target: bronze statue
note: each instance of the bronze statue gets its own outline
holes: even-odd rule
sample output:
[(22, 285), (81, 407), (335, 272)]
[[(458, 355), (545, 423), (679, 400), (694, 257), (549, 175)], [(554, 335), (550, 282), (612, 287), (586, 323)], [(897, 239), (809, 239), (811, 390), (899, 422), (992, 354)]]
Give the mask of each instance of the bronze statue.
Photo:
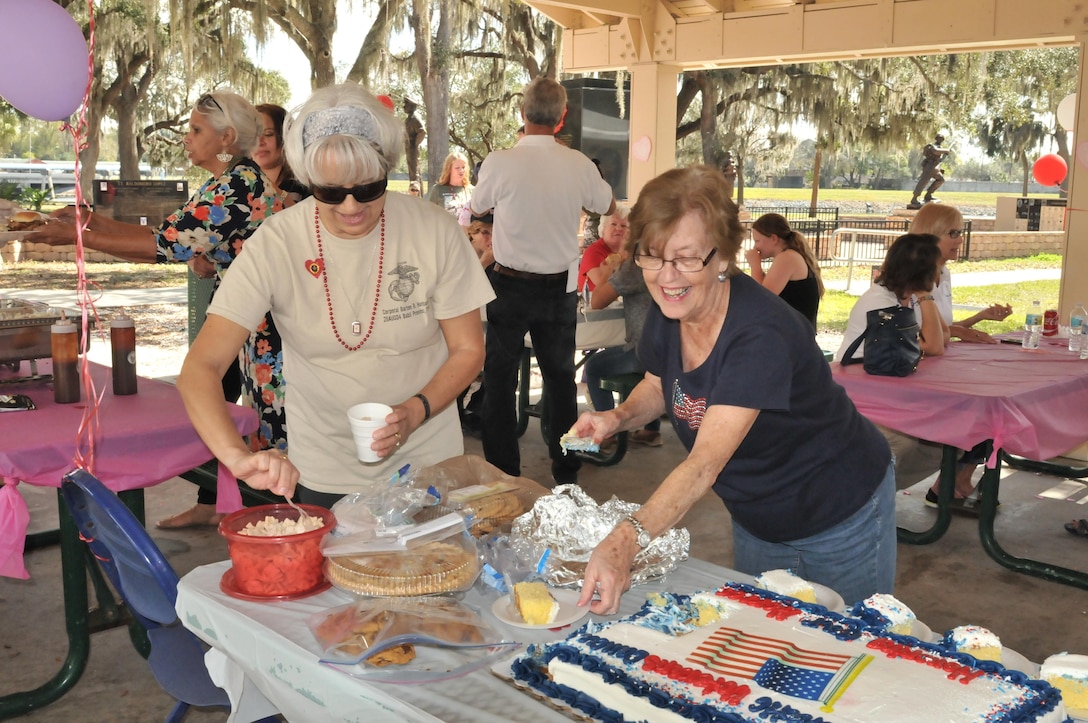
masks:
[[(950, 151), (939, 146), (945, 139), (943, 135), (938, 132), (933, 143), (926, 144), (923, 149), (922, 172), (914, 191), (913, 196), (907, 208), (916, 209), (921, 208), (922, 203), (935, 202), (940, 202), (933, 197), (933, 193), (944, 183), (944, 176), (940, 167), (941, 162)], [(926, 191), (923, 201), (919, 202), (919, 196), (924, 189)], [(932, 178), (932, 182), (926, 190), (926, 185)]]
[(415, 114), (418, 107), (416, 103), (405, 96), (403, 108), (407, 116), (405, 120), (405, 155), (409, 181), (419, 181), (419, 147), (425, 137), (426, 133), (421, 122)]

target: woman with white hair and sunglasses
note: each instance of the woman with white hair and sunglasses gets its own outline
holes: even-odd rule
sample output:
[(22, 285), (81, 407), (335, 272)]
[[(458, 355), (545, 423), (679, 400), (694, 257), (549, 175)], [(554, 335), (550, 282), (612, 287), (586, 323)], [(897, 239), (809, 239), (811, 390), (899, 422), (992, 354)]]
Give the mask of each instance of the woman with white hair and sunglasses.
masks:
[[(298, 483), (300, 501), (328, 506), (347, 493), (382, 486), (406, 462), (423, 467), (463, 452), (463, 439), (453, 401), (482, 369), (484, 347), (479, 308), (494, 297), (481, 266), (456, 221), (441, 208), (386, 191), (388, 173), (396, 164), (403, 142), (403, 126), (384, 104), (357, 85), (345, 84), (319, 89), (293, 115), (287, 126), (285, 149), (289, 165), (314, 194), (266, 223), (236, 261), (209, 308), (207, 320), (186, 359), (177, 383), (194, 426), (217, 458), (249, 486), (292, 497)], [(274, 451), (250, 452), (215, 395), (217, 375), (232, 362), (250, 328), (270, 308), (283, 340), (285, 377), (291, 389), (287, 402), (291, 428), (290, 459)], [(352, 405), (376, 401), (393, 407), (371, 444), (381, 461), (371, 464), (359, 463), (346, 412)]]

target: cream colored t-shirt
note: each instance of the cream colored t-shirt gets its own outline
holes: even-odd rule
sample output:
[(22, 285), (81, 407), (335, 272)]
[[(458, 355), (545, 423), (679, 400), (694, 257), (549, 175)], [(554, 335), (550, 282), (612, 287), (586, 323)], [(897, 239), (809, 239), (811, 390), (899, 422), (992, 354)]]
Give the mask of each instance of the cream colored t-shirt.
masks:
[(384, 253), (380, 252), (382, 223), (362, 239), (339, 239), (322, 227), (323, 260), (337, 329), (345, 342), (353, 347), (364, 338), (351, 335), (352, 320), (359, 320), (365, 336), (372, 315), (380, 266), (381, 279), (372, 334), (360, 350), (347, 351), (334, 336), (321, 272), (313, 273), (318, 254), (315, 230), (315, 201), (309, 198), (267, 220), (249, 240), (218, 291), (208, 311), (250, 329), (271, 309), (283, 340), (288, 434), (292, 460), (302, 473), (301, 484), (320, 492), (348, 493), (383, 483), (407, 462), (417, 469), (463, 453), (463, 439), (456, 409), (452, 404), (414, 432), (396, 453), (375, 464), (358, 462), (346, 414), (348, 407), (361, 402), (403, 403), (427, 384), (449, 355), (438, 322), (483, 307), (494, 295), (468, 240), (454, 219), (441, 208), (420, 199), (389, 192), (385, 202)]

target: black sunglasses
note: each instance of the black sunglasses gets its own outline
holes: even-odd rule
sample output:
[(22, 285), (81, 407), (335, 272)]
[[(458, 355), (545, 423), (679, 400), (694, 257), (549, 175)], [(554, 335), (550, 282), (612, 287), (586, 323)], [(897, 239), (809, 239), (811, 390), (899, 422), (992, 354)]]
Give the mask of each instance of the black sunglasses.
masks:
[(210, 105), (221, 112), (223, 112), (222, 106), (219, 103), (210, 93), (206, 93), (197, 100), (197, 107), (205, 107)]
[(312, 191), (315, 200), (331, 205), (340, 205), (350, 194), (358, 203), (367, 203), (378, 199), (386, 193), (388, 181), (385, 177), (374, 182), (360, 185), (350, 188), (341, 187), (313, 186)]

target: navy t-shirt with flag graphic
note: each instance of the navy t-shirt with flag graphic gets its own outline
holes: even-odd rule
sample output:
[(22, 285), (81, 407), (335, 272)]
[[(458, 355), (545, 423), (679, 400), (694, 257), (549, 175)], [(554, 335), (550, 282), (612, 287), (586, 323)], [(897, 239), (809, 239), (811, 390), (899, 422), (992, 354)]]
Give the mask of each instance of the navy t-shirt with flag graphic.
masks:
[(850, 517), (870, 498), (885, 476), (892, 454), (882, 434), (858, 412), (842, 388), (832, 380), (830, 367), (813, 339), (811, 324), (792, 307), (744, 274), (731, 277), (729, 309), (715, 346), (704, 364), (687, 372), (683, 370), (678, 321), (665, 318), (656, 304), (649, 312), (638, 349), (644, 368), (660, 378), (666, 407), (679, 439), (690, 452), (708, 406), (725, 405), (761, 410), (753, 426), (719, 476), (713, 490), (723, 499), (733, 519), (758, 538), (773, 543), (801, 539), (823, 532)]

